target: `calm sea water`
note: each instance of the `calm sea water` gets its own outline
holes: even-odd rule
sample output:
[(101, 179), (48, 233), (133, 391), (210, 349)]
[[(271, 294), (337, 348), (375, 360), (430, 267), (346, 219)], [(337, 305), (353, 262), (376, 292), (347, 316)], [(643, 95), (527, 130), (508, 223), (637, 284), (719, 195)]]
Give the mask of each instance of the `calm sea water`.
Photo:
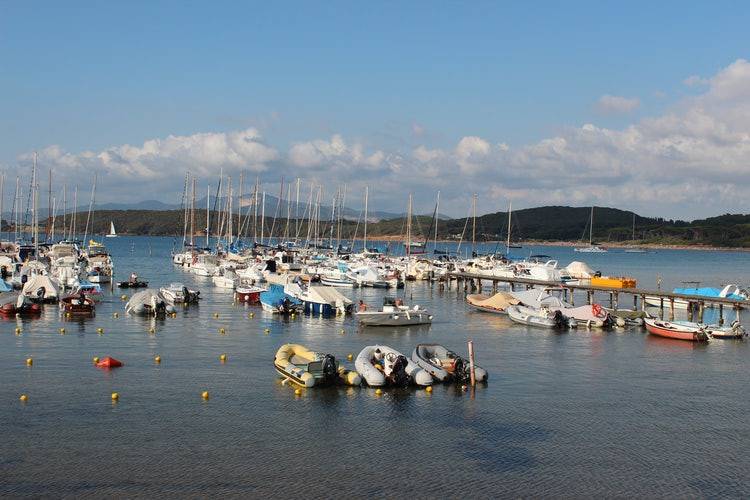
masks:
[[(201, 305), (180, 311), (177, 317), (157, 321), (126, 316), (118, 289), (104, 298), (93, 320), (63, 321), (55, 306), (48, 306), (40, 320), (0, 322), (0, 495), (87, 497), (110, 495), (133, 497), (208, 495), (294, 497), (408, 496), (413, 497), (732, 497), (750, 497), (750, 390), (750, 342), (718, 341), (705, 345), (654, 338), (637, 329), (559, 333), (516, 326), (503, 317), (471, 311), (465, 305), (462, 292), (416, 283), (401, 293), (435, 312), (435, 323), (429, 328), (360, 330), (353, 319), (275, 318), (256, 307), (233, 306), (231, 294), (216, 289), (206, 280), (176, 270), (170, 262), (171, 238), (121, 238), (109, 242), (120, 278), (135, 270), (155, 286), (179, 280), (202, 290)], [(292, 388), (281, 385), (272, 366), (274, 352), (284, 342), (297, 342), (344, 357), (372, 343), (386, 343), (410, 355), (417, 342), (437, 342), (465, 352), (468, 339), (475, 342), (478, 363), (490, 371), (489, 383), (466, 393), (453, 386), (436, 386), (431, 395), (422, 390), (388, 390), (380, 397), (370, 388), (312, 389), (296, 398)], [(706, 285), (749, 281), (750, 253), (665, 251), (643, 254), (576, 255), (570, 248), (546, 247), (517, 251), (548, 254), (565, 264), (579, 258), (605, 273), (634, 275), (642, 286), (655, 289), (657, 274), (669, 289), (684, 280), (697, 280)], [(107, 355), (123, 360), (125, 367), (107, 373), (92, 366), (91, 357)], [(381, 302), (384, 292), (367, 289), (344, 292), (374, 304)], [(121, 394), (118, 404), (109, 399), (113, 390)], [(22, 392), (30, 396), (26, 405), (17, 400)], [(221, 352), (229, 355), (226, 364), (218, 362)], [(203, 390), (211, 391), (208, 402), (200, 398)], [(30, 355), (34, 366), (24, 365)]]

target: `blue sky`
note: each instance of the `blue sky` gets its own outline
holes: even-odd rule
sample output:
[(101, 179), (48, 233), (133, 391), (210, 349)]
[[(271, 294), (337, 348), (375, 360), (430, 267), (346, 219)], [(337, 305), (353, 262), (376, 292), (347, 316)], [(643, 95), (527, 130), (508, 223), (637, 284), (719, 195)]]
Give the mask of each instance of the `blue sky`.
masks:
[[(586, 124), (617, 131), (648, 118), (673, 112), (711, 88), (683, 84), (691, 74), (708, 80), (738, 60), (748, 57), (748, 3), (718, 2), (687, 5), (683, 2), (540, 2), (536, 3), (468, 2), (18, 2), (0, 0), (0, 166), (10, 171), (25, 161), (29, 152), (55, 145), (68, 153), (99, 152), (123, 145), (141, 146), (151, 139), (255, 129), (264, 144), (279, 152), (256, 169), (270, 184), (282, 169), (287, 176), (310, 177), (310, 171), (289, 163), (287, 151), (295, 144), (341, 136), (350, 150), (357, 143), (367, 155), (381, 150), (386, 158), (405, 158), (418, 147), (451, 152), (464, 137), (479, 137), (491, 144), (508, 144), (511, 149), (534, 145)], [(501, 203), (499, 192), (521, 197), (523, 186), (513, 184), (481, 197), (488, 211)], [(637, 104), (614, 112), (598, 104), (605, 95), (637, 100)], [(683, 201), (674, 204), (632, 205), (643, 211), (685, 211)], [(421, 204), (430, 205), (438, 184), (423, 189)], [(537, 191), (519, 202), (528, 206), (544, 204)], [(454, 212), (472, 195), (454, 193)], [(598, 203), (580, 196), (571, 199), (571, 204)], [(432, 174), (451, 168), (451, 160), (445, 160)], [(320, 181), (328, 178), (322, 167), (313, 172)], [(329, 175), (348, 181), (339, 168)], [(181, 188), (181, 175), (176, 175), (175, 193)], [(611, 204), (627, 205), (625, 197)]]

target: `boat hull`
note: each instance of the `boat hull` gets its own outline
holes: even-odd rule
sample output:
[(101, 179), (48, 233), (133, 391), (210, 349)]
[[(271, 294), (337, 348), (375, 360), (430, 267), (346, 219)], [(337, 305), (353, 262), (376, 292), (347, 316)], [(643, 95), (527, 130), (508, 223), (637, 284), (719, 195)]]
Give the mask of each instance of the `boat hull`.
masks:
[(651, 319), (645, 319), (646, 328), (649, 333), (656, 336), (678, 340), (688, 341), (707, 342), (710, 336), (701, 328), (693, 328), (681, 326), (673, 323)]

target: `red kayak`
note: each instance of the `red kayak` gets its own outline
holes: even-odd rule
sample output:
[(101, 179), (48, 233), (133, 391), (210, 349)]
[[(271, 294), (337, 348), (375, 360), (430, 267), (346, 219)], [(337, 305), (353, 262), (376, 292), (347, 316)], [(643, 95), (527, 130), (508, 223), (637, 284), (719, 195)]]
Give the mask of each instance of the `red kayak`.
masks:
[(653, 318), (645, 318), (644, 321), (647, 330), (650, 334), (662, 337), (682, 340), (704, 342), (709, 341), (709, 336), (702, 326), (698, 325), (694, 326), (690, 326), (682, 324), (678, 324)]
[(123, 366), (123, 363), (120, 361), (108, 356), (102, 359), (97, 363), (96, 362), (96, 367), (101, 368), (109, 369)]

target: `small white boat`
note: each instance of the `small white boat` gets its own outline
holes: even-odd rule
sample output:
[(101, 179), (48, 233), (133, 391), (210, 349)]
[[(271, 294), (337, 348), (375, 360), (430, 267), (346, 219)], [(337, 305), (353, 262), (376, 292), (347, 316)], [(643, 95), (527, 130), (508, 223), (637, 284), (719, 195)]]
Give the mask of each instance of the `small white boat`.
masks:
[(160, 293), (150, 289), (147, 289), (142, 291), (135, 293), (126, 304), (126, 313), (135, 315), (154, 316), (174, 312), (174, 306), (168, 303)]
[(741, 339), (747, 336), (746, 331), (738, 321), (734, 321), (729, 326), (711, 325), (707, 325), (705, 328), (706, 332), (714, 338), (723, 339)]
[(192, 290), (189, 289), (181, 283), (171, 283), (169, 286), (160, 288), (160, 293), (169, 304), (185, 304), (194, 303), (198, 301), (200, 297), (200, 291)]
[(375, 345), (365, 347), (359, 354), (355, 361), (355, 368), (367, 384), (371, 386), (383, 386), (388, 385), (400, 387), (405, 387), (414, 383), (421, 386), (427, 386), (433, 383), (433, 377), (419, 366), (398, 351), (387, 346)]
[(239, 277), (233, 270), (229, 269), (221, 269), (220, 274), (212, 277), (212, 280), (215, 286), (219, 288), (231, 289), (235, 289), (239, 282)]
[(321, 276), (320, 279), (321, 284), (328, 286), (337, 287), (347, 287), (352, 288), (356, 286), (356, 282), (352, 279), (344, 275), (339, 276)]
[(552, 311), (546, 307), (534, 308), (526, 306), (516, 305), (507, 308), (507, 313), (510, 319), (517, 323), (532, 326), (547, 328), (560, 328), (575, 327), (575, 321), (568, 318), (559, 310)]
[(384, 305), (380, 311), (360, 311), (355, 313), (357, 318), (362, 325), (369, 326), (405, 326), (431, 324), (433, 317), (427, 310), (423, 309), (418, 305), (415, 305), (411, 308), (401, 304), (400, 300), (385, 298)]

